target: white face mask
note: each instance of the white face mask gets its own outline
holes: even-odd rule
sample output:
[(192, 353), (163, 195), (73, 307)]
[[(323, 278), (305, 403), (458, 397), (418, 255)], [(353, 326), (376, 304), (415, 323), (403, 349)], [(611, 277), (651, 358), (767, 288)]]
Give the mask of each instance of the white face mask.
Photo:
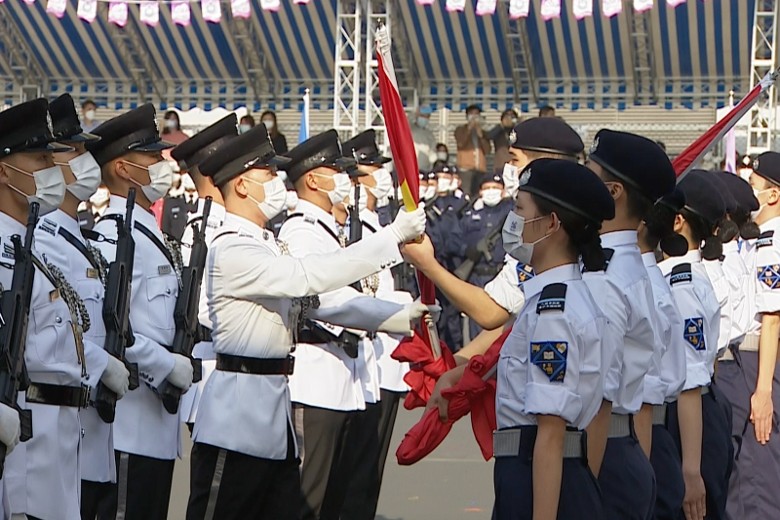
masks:
[(106, 204), (107, 204), (110, 198), (110, 192), (105, 188), (98, 188), (94, 195), (91, 196), (89, 200), (93, 207), (101, 207)]
[(87, 110), (84, 114), (85, 119), (89, 121), (93, 121), (94, 120), (96, 116), (96, 111), (93, 109), (89, 109), (91, 110)]
[(262, 121), (267, 130), (269, 130), (269, 131), (273, 129), (275, 125), (273, 120), (264, 120)]
[(168, 161), (163, 160), (146, 167), (127, 161), (130, 164), (138, 168), (148, 171), (150, 178), (150, 185), (142, 185), (131, 178), (131, 182), (141, 187), (143, 193), (149, 202), (153, 203), (162, 198), (167, 194), (171, 188), (174, 176), (173, 168)]
[[(420, 200), (422, 200), (426, 198), (427, 190), (427, 186), (424, 186), (420, 185), (418, 195)], [(402, 196), (400, 195), (401, 191), (400, 186), (398, 190), (399, 194), (398, 199), (401, 200)]]
[[(75, 181), (67, 185), (67, 191), (69, 192), (80, 201), (87, 201), (98, 189), (101, 182), (101, 171), (100, 167), (90, 152), (86, 152), (70, 160), (67, 164), (75, 177)], [(64, 164), (54, 163), (62, 166)]]
[(262, 185), (265, 193), (263, 202), (259, 202), (249, 194), (248, 196), (251, 200), (256, 203), (261, 212), (265, 215), (269, 221), (281, 213), (285, 208), (287, 200), (287, 191), (284, 183), (279, 177), (275, 177), (268, 181), (264, 182), (257, 181), (246, 177), (243, 180), (256, 184)]
[(243, 134), (251, 130), (252, 127), (248, 124), (240, 124), (239, 127), (239, 134)]
[(434, 185), (429, 185), (426, 189), (426, 191), (424, 197), (425, 200), (429, 200), (433, 199), (436, 195), (437, 191), (436, 192), (437, 187)]
[(451, 183), (451, 179), (441, 178), (437, 180), (437, 192), (441, 193), (448, 192), (450, 191)]
[(349, 175), (345, 173), (337, 173), (332, 176), (321, 174), (314, 174), (320, 177), (331, 177), (334, 183), (334, 189), (330, 190), (319, 190), (327, 193), (331, 204), (335, 205), (342, 202), (349, 196), (352, 185)]
[(294, 211), (297, 206), (299, 201), (299, 198), (296, 191), (287, 191), (286, 198), (286, 207), (288, 211)]
[(524, 264), (530, 264), (532, 258), (534, 246), (549, 236), (548, 234), (531, 243), (524, 243), (522, 234), (525, 223), (532, 223), (545, 217), (538, 217), (526, 221), (525, 218), (510, 210), (504, 223), (502, 230), (502, 237), (504, 250), (512, 257)]
[(166, 119), (165, 123), (166, 127), (170, 130), (176, 130), (178, 126), (177, 120), (173, 119)]
[(519, 168), (509, 163), (508, 163), (503, 166), (502, 178), (504, 182), (506, 192), (513, 197), (515, 193), (519, 187)]
[[(368, 196), (366, 189), (366, 187), (361, 185), (360, 190), (359, 199), (357, 207), (359, 212), (363, 212), (367, 208)], [(355, 193), (354, 186), (349, 193), (348, 201), (348, 205), (355, 208), (354, 191)]]
[[(750, 214), (751, 220), (755, 221), (761, 212), (765, 204), (761, 204), (759, 200), (759, 202), (759, 209), (751, 212)], [(766, 189), (762, 190), (758, 190), (754, 188), (753, 193), (756, 199), (758, 200), (760, 195), (765, 192), (770, 191), (771, 188)]]
[(448, 153), (443, 151), (441, 151), (436, 153), (437, 159), (437, 160), (446, 161), (448, 160)]
[(9, 184), (10, 188), (17, 193), (25, 197), (29, 203), (37, 202), (39, 205), (39, 215), (44, 215), (50, 213), (58, 208), (63, 203), (65, 192), (65, 186), (63, 174), (60, 166), (55, 166), (40, 170), (30, 173), (3, 162), (2, 164), (20, 173), (34, 178), (36, 190), (33, 195), (29, 195), (14, 186)]
[(382, 199), (388, 196), (392, 190), (393, 187), (391, 174), (385, 168), (380, 168), (372, 173), (371, 175), (374, 179), (376, 183), (376, 186), (367, 188), (371, 194), (378, 199)]
[(483, 201), (486, 206), (493, 207), (497, 206), (501, 202), (502, 198), (502, 190), (495, 188), (490, 188), (482, 191), (482, 195), (481, 196)]
[(460, 183), (459, 179), (455, 178), (453, 178), (450, 184), (449, 191), (453, 192), (457, 191), (460, 187)]

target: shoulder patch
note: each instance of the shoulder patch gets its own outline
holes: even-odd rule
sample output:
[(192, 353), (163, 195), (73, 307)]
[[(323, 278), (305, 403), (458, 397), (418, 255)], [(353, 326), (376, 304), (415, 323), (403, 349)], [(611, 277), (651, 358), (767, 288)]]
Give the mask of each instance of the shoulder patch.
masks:
[(545, 341), (541, 342), (531, 342), (530, 349), (531, 362), (543, 371), (550, 381), (560, 383), (564, 382), (567, 364), (568, 346), (568, 342), (562, 341)]
[(774, 265), (761, 266), (757, 267), (757, 276), (759, 283), (764, 285), (770, 289), (775, 289), (780, 288), (780, 264), (772, 264)]
[(304, 222), (308, 224), (314, 225), (317, 223), (317, 219), (314, 217), (310, 215), (304, 215), (303, 218)]
[(518, 287), (527, 281), (535, 277), (535, 273), (533, 269), (530, 265), (517, 262), (516, 269), (518, 281)]
[(685, 319), (684, 330), (684, 338), (696, 351), (702, 351), (706, 349), (706, 345), (703, 327), (703, 318), (699, 317), (689, 318)]
[(770, 230), (760, 234), (756, 241), (755, 246), (758, 249), (769, 246), (773, 246), (773, 239), (774, 231)]
[(59, 226), (56, 222), (51, 220), (45, 217), (40, 220), (38, 225), (38, 229), (51, 235), (52, 236), (56, 236)]
[(566, 284), (562, 283), (556, 283), (545, 286), (541, 293), (537, 306), (536, 312), (539, 314), (546, 311), (564, 311), (565, 307), (565, 300), (567, 288)]
[(670, 285), (673, 286), (679, 283), (688, 283), (692, 282), (692, 272), (690, 263), (684, 263), (678, 265), (673, 268), (671, 273), (670, 280)]

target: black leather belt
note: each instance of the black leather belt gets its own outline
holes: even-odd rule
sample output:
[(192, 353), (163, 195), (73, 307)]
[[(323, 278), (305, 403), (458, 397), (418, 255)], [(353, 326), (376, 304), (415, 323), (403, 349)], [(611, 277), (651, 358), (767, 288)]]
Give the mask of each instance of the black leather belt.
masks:
[(89, 387), (85, 386), (73, 387), (39, 383), (30, 383), (26, 393), (26, 402), (46, 405), (74, 407), (82, 408), (87, 406), (89, 395)]
[(199, 323), (198, 328), (197, 338), (199, 342), (213, 342), (212, 335), (212, 329), (206, 327)]
[(292, 375), (294, 370), (294, 356), (288, 356), (285, 358), (255, 358), (222, 354), (217, 354), (217, 362), (216, 369), (222, 371), (233, 372), (257, 375)]

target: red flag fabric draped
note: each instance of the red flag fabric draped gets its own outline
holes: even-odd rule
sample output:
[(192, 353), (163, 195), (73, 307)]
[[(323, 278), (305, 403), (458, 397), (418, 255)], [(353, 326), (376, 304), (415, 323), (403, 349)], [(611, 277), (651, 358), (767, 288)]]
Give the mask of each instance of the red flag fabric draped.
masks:
[(774, 71), (766, 75), (724, 118), (719, 121), (689, 146), (678, 156), (674, 159), (673, 164), (676, 173), (679, 178), (686, 174), (698, 160), (714, 147), (725, 135), (751, 108), (758, 100), (761, 93), (773, 85), (778, 73)]

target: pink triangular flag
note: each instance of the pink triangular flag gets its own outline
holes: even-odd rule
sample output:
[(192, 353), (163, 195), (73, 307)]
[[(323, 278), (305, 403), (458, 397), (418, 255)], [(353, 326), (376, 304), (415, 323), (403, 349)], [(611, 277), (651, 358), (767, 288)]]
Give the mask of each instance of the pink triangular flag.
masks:
[(155, 0), (149, 0), (140, 2), (140, 21), (149, 26), (157, 26), (159, 22), (159, 3)]
[(681, 4), (685, 2), (687, 0), (667, 0), (667, 4), (672, 7), (676, 7)]
[(572, 7), (574, 16), (578, 20), (584, 19), (585, 17), (589, 17), (593, 15), (593, 0), (575, 0)]
[(603, 0), (602, 5), (602, 11), (604, 16), (608, 17), (612, 17), (617, 15), (622, 12), (622, 0)]
[(231, 0), (231, 10), (233, 18), (241, 18), (246, 19), (250, 17), (250, 4), (249, 0)]
[(634, 0), (633, 4), (635, 12), (643, 12), (652, 9), (654, 5), (654, 0)]
[(510, 0), (509, 9), (509, 14), (511, 19), (518, 19), (522, 17), (528, 17), (530, 8), (530, 0)]
[(219, 23), (222, 17), (221, 10), (220, 0), (202, 0), (201, 4), (202, 10), (202, 14), (205, 21), (215, 23)]
[(561, 0), (542, 0), (540, 12), (543, 20), (548, 21), (554, 18), (559, 18), (561, 14)]
[(465, 6), (466, 2), (465, 0), (446, 0), (446, 10), (449, 12), (461, 12), (465, 10)]
[(478, 0), (476, 8), (476, 14), (481, 16), (486, 15), (492, 15), (495, 13), (497, 2), (497, 0)]
[(185, 1), (174, 1), (171, 5), (171, 16), (174, 23), (183, 26), (189, 26), (191, 21), (191, 15), (189, 2)]
[(433, 5), (435, 1), (436, 0), (417, 0), (417, 4), (423, 6), (429, 5)]
[(116, 2), (110, 2), (109, 7), (108, 17), (108, 21), (120, 27), (124, 27), (126, 25), (128, 18), (128, 8), (127, 3), (120, 1)]
[(281, 4), (280, 0), (260, 0), (261, 8), (264, 10), (274, 12), (279, 12)]
[(35, 4), (35, 1), (37, 0), (24, 0), (25, 3), (29, 5), (31, 5)]
[(77, 14), (79, 18), (91, 23), (96, 19), (97, 11), (97, 0), (78, 0)]
[(294, 4), (299, 5), (305, 5), (309, 3), (309, 0), (294, 0)]
[(64, 14), (67, 7), (67, 0), (48, 0), (46, 11), (47, 13), (52, 14), (58, 18), (62, 18)]

